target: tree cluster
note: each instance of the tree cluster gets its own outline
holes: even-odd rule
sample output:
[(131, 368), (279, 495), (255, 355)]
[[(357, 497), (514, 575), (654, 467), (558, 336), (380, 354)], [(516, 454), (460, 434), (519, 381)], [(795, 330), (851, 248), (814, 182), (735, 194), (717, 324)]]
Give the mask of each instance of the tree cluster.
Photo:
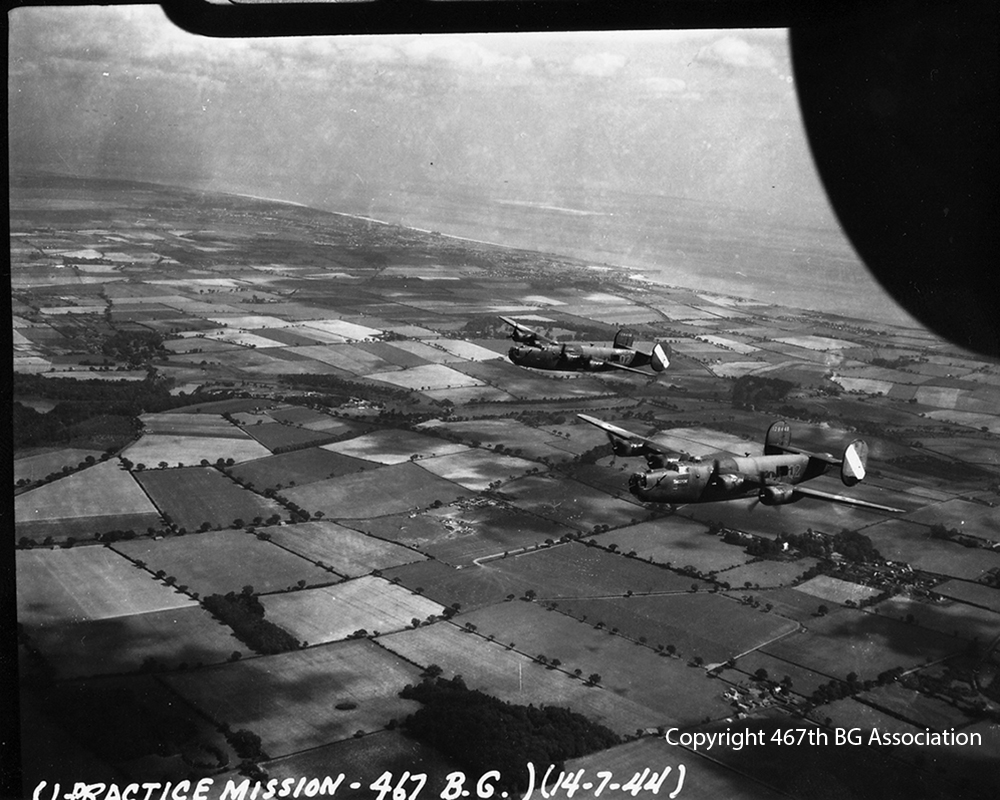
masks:
[(507, 790), (525, 790), (527, 778), (525, 764), (530, 761), (541, 774), (551, 763), (561, 767), (564, 761), (611, 747), (621, 741), (617, 734), (577, 713), (555, 706), (534, 707), (507, 703), (477, 690), (469, 690), (459, 676), (451, 680), (427, 678), (420, 685), (404, 687), (401, 697), (418, 700), (424, 706), (404, 720), (403, 729), (413, 737), (438, 749), (461, 764), (468, 774), (482, 774), (491, 769), (500, 770)]
[(732, 402), (733, 407), (745, 409), (753, 408), (761, 410), (770, 408), (780, 402), (795, 387), (794, 383), (783, 379), (751, 375), (746, 375), (737, 379), (733, 387)]
[(215, 594), (205, 597), (202, 602), (205, 608), (217, 618), (232, 628), (237, 638), (260, 654), (274, 654), (299, 649), (299, 642), (282, 628), (264, 619), (265, 610), (258, 598), (245, 588), (240, 594), (231, 591), (225, 595)]

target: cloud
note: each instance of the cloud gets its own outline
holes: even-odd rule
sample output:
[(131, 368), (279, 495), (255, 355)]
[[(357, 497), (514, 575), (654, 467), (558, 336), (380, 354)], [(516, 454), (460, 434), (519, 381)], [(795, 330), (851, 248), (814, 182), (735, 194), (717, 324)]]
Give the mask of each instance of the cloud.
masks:
[(657, 77), (650, 77), (643, 80), (644, 85), (653, 92), (659, 94), (671, 94), (673, 95), (683, 93), (687, 87), (686, 81), (677, 78)]
[(776, 60), (769, 50), (761, 46), (752, 45), (743, 39), (731, 36), (726, 36), (700, 49), (695, 58), (699, 63), (735, 68), (756, 68), (774, 71), (777, 65)]
[(616, 73), (624, 67), (626, 60), (625, 56), (604, 52), (576, 57), (571, 64), (571, 69), (580, 74), (596, 77), (608, 77)]
[(436, 61), (467, 69), (493, 69), (505, 67), (521, 70), (531, 69), (532, 61), (526, 56), (515, 58), (498, 53), (467, 37), (449, 36), (422, 36), (402, 43), (400, 47), (404, 54), (418, 63), (423, 63)]

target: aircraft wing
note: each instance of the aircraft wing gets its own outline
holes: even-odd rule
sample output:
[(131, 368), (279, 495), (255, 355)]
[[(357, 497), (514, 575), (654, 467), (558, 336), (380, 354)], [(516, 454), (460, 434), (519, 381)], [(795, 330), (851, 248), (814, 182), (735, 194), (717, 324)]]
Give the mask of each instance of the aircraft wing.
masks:
[(652, 453), (659, 454), (670, 457), (679, 457), (684, 455), (667, 448), (648, 438), (640, 436), (625, 429), (584, 414), (577, 414), (578, 418), (603, 430), (613, 441), (617, 440), (626, 446), (622, 448), (615, 447), (615, 452), (619, 455), (644, 455)]
[(514, 336), (515, 340), (529, 342), (539, 342), (547, 344), (558, 344), (558, 341), (547, 336), (536, 330), (522, 324), (511, 318), (500, 315), (500, 318), (503, 322), (513, 327), (515, 334)]
[(831, 493), (800, 485), (794, 485), (794, 492), (799, 495), (866, 508), (894, 513), (905, 513), (906, 510), (873, 503), (842, 495)]
[(594, 365), (600, 365), (630, 372), (646, 376), (647, 377), (655, 377), (655, 375), (649, 371), (644, 370), (608, 361), (592, 358), (590, 363)]

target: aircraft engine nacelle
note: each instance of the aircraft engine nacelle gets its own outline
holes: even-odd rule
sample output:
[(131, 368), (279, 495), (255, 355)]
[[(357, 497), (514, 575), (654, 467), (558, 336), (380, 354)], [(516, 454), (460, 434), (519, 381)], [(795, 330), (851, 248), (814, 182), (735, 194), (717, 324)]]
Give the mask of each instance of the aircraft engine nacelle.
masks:
[(516, 342), (523, 343), (534, 344), (537, 338), (537, 334), (530, 332), (522, 332), (515, 328), (511, 334), (511, 338)]
[(639, 442), (631, 442), (618, 438), (611, 438), (612, 449), (615, 455), (627, 457), (639, 456), (651, 452), (645, 443)]
[(794, 487), (785, 485), (773, 485), (761, 488), (758, 494), (758, 498), (762, 504), (769, 506), (773, 506), (786, 504), (794, 502), (799, 498), (795, 496), (795, 492)]

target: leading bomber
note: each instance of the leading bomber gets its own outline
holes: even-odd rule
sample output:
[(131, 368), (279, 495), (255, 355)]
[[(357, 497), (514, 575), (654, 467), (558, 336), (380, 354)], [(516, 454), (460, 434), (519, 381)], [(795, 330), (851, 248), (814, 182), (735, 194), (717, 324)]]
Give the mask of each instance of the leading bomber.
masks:
[(513, 328), (511, 338), (522, 346), (515, 345), (509, 349), (508, 356), (514, 364), (538, 369), (568, 371), (602, 371), (616, 369), (650, 376), (648, 372), (637, 368), (649, 366), (657, 374), (669, 366), (669, 344), (657, 342), (648, 353), (633, 347), (634, 336), (626, 330), (619, 330), (611, 346), (560, 342), (549, 337), (508, 317), (499, 318)]
[(890, 512), (899, 512), (903, 510), (802, 486), (803, 482), (826, 473), (830, 466), (839, 467), (842, 481), (846, 486), (854, 486), (865, 477), (868, 448), (867, 443), (859, 439), (848, 444), (839, 459), (831, 455), (811, 453), (790, 447), (791, 433), (787, 421), (776, 421), (767, 430), (762, 456), (737, 456), (721, 453), (705, 459), (686, 458), (654, 441), (590, 416), (579, 414), (579, 418), (602, 429), (609, 437), (616, 456), (645, 456), (649, 470), (633, 473), (629, 480), (629, 491), (642, 501), (673, 504), (699, 503), (755, 497), (755, 501), (770, 506), (787, 504), (809, 497)]

